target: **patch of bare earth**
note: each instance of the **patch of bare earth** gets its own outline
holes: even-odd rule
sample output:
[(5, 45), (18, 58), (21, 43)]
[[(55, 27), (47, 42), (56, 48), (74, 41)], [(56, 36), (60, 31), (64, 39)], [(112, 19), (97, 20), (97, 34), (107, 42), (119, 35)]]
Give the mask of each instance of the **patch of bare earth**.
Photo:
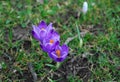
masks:
[(80, 56), (68, 56), (68, 60), (63, 63), (60, 67), (60, 68), (55, 71), (49, 73), (44, 79), (43, 81), (42, 79), (42, 82), (49, 81), (48, 78), (52, 78), (50, 79), (55, 80), (58, 82), (62, 82), (60, 81), (64, 82), (68, 82), (70, 77), (74, 78), (78, 77), (76, 78), (81, 79), (85, 82), (87, 82), (91, 75), (91, 71), (89, 70), (90, 66), (90, 64), (87, 59), (88, 58), (83, 58)]

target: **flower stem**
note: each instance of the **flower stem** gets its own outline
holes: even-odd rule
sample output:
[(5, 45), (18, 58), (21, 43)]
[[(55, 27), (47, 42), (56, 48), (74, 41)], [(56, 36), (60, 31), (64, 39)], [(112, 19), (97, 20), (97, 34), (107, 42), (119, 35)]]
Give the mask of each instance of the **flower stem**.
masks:
[(60, 66), (60, 62), (57, 62), (56, 67), (57, 68), (61, 67)]

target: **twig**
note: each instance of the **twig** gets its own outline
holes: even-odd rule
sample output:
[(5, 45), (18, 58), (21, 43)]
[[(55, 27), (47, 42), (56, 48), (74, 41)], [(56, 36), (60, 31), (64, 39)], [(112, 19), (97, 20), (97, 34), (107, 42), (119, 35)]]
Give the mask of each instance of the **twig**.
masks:
[(73, 36), (75, 37), (69, 37), (65, 42), (65, 44), (67, 44), (78, 36), (78, 35)]
[(51, 73), (53, 72), (52, 68), (49, 72), (50, 73), (48, 73), (39, 81), (37, 82), (42, 82), (44, 79), (45, 78)]
[(33, 81), (36, 82), (37, 80), (37, 75), (35, 71), (33, 69), (32, 63), (28, 63), (28, 66), (33, 77)]
[(3, 54), (11, 61), (13, 59), (6, 53)]
[[(72, 37), (67, 38), (67, 39), (64, 44), (67, 44), (71, 41), (78, 37), (78, 34)], [(81, 37), (85, 37), (84, 36), (86, 33), (87, 32), (82, 32), (80, 33)]]

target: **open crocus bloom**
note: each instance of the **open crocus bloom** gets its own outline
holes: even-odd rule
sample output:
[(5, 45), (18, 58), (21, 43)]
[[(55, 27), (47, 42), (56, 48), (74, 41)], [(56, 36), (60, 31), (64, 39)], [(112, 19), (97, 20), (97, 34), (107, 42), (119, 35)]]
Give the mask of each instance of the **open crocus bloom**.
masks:
[(41, 21), (38, 26), (33, 25), (32, 35), (33, 35), (35, 39), (36, 39), (42, 43), (44, 38), (48, 35), (46, 34), (50, 34), (49, 33), (53, 28), (52, 27), (52, 23), (50, 23), (47, 27), (47, 24), (43, 21)]
[(55, 48), (55, 50), (49, 53), (50, 59), (51, 57), (54, 61), (58, 62), (61, 62), (67, 57), (68, 53), (69, 50), (67, 45), (63, 44), (65, 45), (59, 46), (58, 44)]
[(56, 45), (58, 45), (60, 40), (60, 35), (56, 32), (53, 30), (51, 30), (47, 36), (48, 37), (44, 37), (46, 38), (44, 39), (42, 44), (40, 45), (43, 50), (47, 52), (50, 52), (55, 49)]

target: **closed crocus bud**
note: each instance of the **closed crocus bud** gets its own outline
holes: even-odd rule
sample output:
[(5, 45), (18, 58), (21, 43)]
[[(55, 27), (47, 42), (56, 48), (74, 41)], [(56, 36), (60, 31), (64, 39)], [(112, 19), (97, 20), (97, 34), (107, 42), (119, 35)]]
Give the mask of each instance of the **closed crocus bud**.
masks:
[(82, 11), (85, 15), (88, 10), (88, 3), (85, 1), (83, 4), (83, 5)]

